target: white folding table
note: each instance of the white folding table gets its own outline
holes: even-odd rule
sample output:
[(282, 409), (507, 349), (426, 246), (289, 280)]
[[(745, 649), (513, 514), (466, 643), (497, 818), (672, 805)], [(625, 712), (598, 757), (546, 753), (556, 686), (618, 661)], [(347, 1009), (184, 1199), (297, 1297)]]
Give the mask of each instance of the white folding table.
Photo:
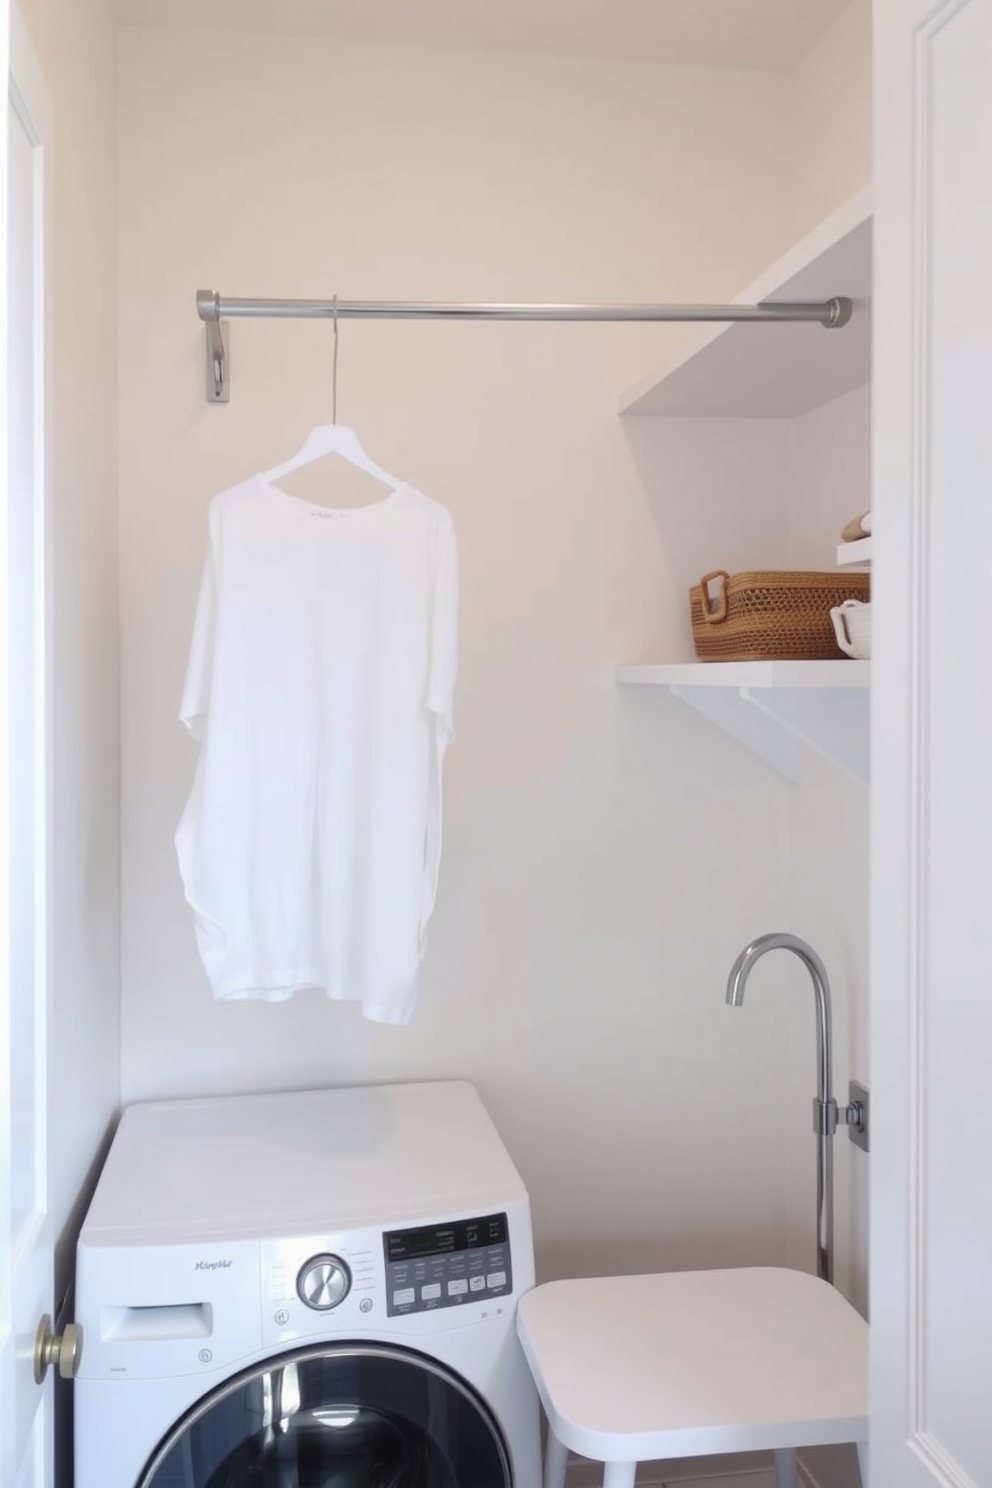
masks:
[(773, 1451), (780, 1488), (793, 1488), (796, 1448), (847, 1442), (858, 1444), (862, 1481), (867, 1488), (867, 1324), (835, 1288), (811, 1275), (780, 1268), (750, 1268), (558, 1281), (539, 1286), (520, 1299), (517, 1329), (550, 1425), (543, 1488), (563, 1488), (568, 1449), (604, 1464), (604, 1488), (633, 1488), (638, 1462), (747, 1451)]

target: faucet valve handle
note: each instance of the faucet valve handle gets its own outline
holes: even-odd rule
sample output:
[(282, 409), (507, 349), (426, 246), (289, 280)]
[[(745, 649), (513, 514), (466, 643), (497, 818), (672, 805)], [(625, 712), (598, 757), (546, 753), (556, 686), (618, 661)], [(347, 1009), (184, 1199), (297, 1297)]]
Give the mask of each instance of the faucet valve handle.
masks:
[(849, 1106), (844, 1109), (850, 1114), (847, 1118), (850, 1140), (866, 1154), (870, 1149), (869, 1134), (870, 1126), (870, 1093), (866, 1086), (856, 1081), (851, 1080), (848, 1088)]
[[(835, 1133), (839, 1120), (847, 1119), (839, 1113), (836, 1100), (832, 1097), (822, 1101), (816, 1096), (813, 1100), (813, 1130), (815, 1135), (832, 1137)], [(850, 1108), (844, 1108), (845, 1112)]]
[(813, 1101), (813, 1129), (815, 1135), (833, 1137), (838, 1126), (846, 1126), (863, 1135), (867, 1127), (867, 1113), (865, 1104), (859, 1100), (854, 1100), (849, 1105), (839, 1106), (834, 1097), (822, 1101), (816, 1097)]

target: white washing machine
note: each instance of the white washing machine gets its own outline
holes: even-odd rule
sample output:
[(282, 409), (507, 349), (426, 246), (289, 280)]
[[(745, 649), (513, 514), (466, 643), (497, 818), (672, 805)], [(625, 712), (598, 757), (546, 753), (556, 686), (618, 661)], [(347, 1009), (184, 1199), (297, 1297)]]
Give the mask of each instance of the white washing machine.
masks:
[(474, 1088), (454, 1082), (137, 1105), (125, 1110), (78, 1243), (76, 1316), (84, 1331), (81, 1367), (75, 1384), (76, 1488), (536, 1488), (540, 1481), (537, 1399), (515, 1331), (516, 1299), (534, 1285), (533, 1243), (527, 1192)]

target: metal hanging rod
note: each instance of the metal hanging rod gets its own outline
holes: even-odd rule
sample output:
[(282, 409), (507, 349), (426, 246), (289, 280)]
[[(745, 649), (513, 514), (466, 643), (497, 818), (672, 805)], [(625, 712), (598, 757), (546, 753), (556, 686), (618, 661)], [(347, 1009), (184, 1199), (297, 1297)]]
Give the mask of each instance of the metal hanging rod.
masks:
[(207, 329), (208, 402), (229, 401), (228, 341), (224, 321), (233, 318), (290, 318), (404, 320), (466, 320), (495, 321), (634, 323), (688, 322), (817, 323), (830, 330), (846, 325), (852, 315), (852, 302), (843, 296), (821, 301), (766, 302), (756, 305), (578, 304), (459, 304), (371, 301), (224, 298), (214, 291), (200, 290), (196, 295), (197, 312)]

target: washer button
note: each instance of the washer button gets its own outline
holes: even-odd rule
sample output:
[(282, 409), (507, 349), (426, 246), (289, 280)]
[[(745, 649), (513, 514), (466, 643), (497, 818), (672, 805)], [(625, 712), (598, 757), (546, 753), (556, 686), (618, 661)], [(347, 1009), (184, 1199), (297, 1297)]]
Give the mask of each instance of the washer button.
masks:
[(435, 1283), (423, 1287), (421, 1292), (422, 1300), (426, 1301), (438, 1299), (441, 1295), (441, 1285)]
[(456, 1279), (448, 1282), (448, 1296), (455, 1296), (467, 1294), (468, 1288), (468, 1282), (464, 1279)]
[(478, 1292), (485, 1289), (486, 1282), (485, 1277), (481, 1275), (477, 1275), (470, 1278), (470, 1288), (472, 1292)]
[(363, 1313), (369, 1313), (373, 1308), (373, 1300), (369, 1298), (364, 1298), (360, 1303), (360, 1311)]
[(489, 1274), (486, 1280), (489, 1289), (497, 1289), (506, 1286), (506, 1273), (502, 1271), (498, 1272), (494, 1272)]
[(275, 1313), (274, 1318), (275, 1323), (280, 1326), (286, 1325), (289, 1321), (289, 1313), (286, 1309), (281, 1309)]
[(393, 1304), (397, 1307), (409, 1305), (415, 1302), (416, 1294), (414, 1288), (407, 1288), (393, 1292)]

